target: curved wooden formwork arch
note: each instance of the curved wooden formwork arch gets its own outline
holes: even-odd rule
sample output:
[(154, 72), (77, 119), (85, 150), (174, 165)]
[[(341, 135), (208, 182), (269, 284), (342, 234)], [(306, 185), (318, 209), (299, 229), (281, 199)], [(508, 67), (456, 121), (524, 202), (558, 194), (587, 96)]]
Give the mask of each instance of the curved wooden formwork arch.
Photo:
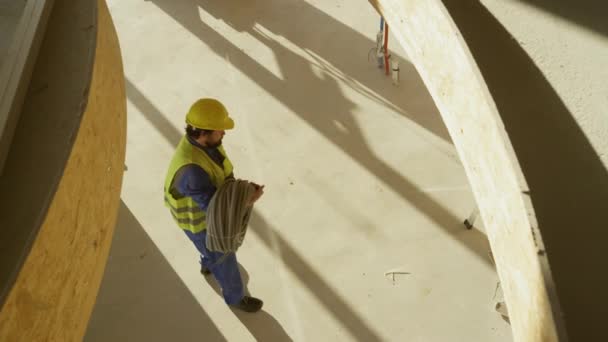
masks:
[(383, 15), (419, 72), (439, 109), (464, 166), (486, 227), (508, 308), (515, 341), (600, 341), (608, 338), (601, 319), (608, 314), (608, 296), (604, 288), (608, 261), (603, 252), (608, 235), (608, 212), (604, 209), (608, 200), (608, 172), (573, 116), (535, 62), (480, 1), (420, 0), (370, 0), (371, 4)]
[(104, 0), (55, 0), (24, 104), (0, 181), (3, 197), (0, 212), (1, 233), (0, 238), (2, 300), (0, 312), (0, 341), (77, 341), (83, 338), (99, 287), (108, 255), (118, 210), (126, 146), (126, 105), (123, 70), (117, 36)]
[(553, 291), (553, 281), (537, 226), (534, 209), (527, 194), (529, 190), (509, 138), (490, 92), (466, 42), (443, 1), (431, 0), (412, 1), (380, 0), (370, 0), (373, 6), (384, 16), (391, 27), (393, 33), (406, 50), (432, 95), (441, 113), (465, 168), (484, 221), (509, 309), (515, 340), (520, 341), (553, 341), (566, 338), (559, 312), (559, 302)]

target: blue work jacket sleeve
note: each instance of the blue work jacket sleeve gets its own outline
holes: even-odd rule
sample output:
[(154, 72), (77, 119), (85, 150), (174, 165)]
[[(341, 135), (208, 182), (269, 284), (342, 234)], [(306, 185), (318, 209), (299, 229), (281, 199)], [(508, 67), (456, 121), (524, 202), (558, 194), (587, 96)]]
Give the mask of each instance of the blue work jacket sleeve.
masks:
[(181, 194), (192, 198), (202, 210), (206, 210), (216, 190), (215, 186), (212, 183), (208, 174), (198, 165), (191, 164), (184, 166), (180, 176), (174, 183), (177, 191)]

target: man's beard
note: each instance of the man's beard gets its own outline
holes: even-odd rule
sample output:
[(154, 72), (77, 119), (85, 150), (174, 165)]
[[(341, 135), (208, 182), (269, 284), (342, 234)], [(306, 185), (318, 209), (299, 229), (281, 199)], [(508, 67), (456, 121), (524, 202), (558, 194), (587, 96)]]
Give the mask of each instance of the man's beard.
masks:
[(222, 142), (222, 139), (220, 139), (220, 140), (214, 143), (206, 143), (207, 147), (212, 148), (216, 148), (220, 146), (221, 146)]

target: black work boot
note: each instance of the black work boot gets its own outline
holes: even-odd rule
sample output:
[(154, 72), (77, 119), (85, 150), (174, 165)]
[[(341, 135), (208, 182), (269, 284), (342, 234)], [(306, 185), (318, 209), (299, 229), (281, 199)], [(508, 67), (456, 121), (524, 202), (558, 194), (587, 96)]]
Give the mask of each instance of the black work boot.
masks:
[(243, 311), (252, 313), (255, 312), (259, 311), (262, 307), (263, 305), (263, 301), (254, 297), (246, 296), (244, 296), (242, 300), (237, 304), (233, 305), (232, 306)]
[(207, 276), (205, 275), (210, 275), (211, 273), (211, 272), (208, 268), (201, 264), (200, 274), (201, 272), (201, 274)]

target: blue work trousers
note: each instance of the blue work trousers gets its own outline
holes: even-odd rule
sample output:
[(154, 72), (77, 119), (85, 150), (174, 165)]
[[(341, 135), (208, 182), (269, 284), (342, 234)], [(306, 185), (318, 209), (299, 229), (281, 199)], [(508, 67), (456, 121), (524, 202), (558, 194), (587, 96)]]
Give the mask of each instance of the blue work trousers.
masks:
[(206, 239), (206, 230), (196, 233), (184, 230), (189, 239), (193, 242), (195, 246), (200, 253), (201, 257), (200, 264), (210, 270), (222, 288), (222, 292), (225, 302), (229, 305), (238, 304), (244, 296), (244, 288), (240, 274), (235, 252), (226, 254), (219, 252), (213, 252), (208, 250), (205, 243)]

